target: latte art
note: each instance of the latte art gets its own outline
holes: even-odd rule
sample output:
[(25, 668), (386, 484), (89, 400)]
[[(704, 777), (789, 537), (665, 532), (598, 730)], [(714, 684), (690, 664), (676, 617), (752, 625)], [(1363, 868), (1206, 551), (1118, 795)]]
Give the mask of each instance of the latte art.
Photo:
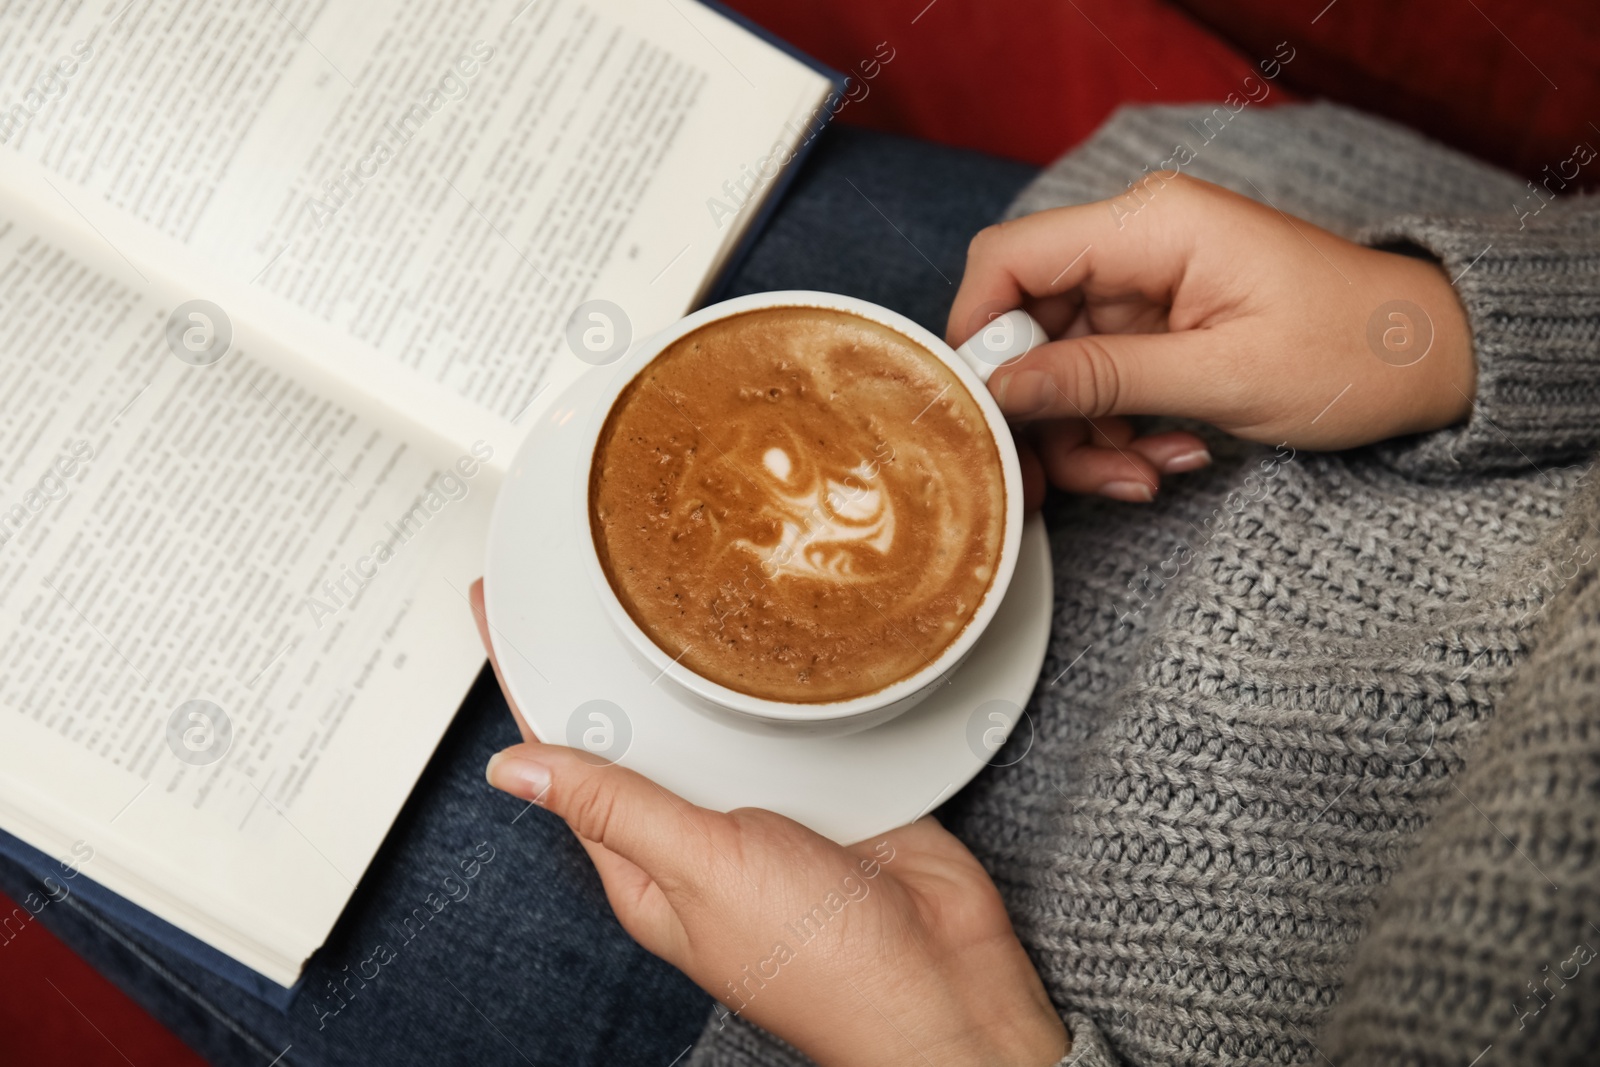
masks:
[(776, 522), (781, 532), (775, 545), (765, 546), (746, 541), (736, 543), (761, 561), (763, 575), (769, 578), (804, 577), (840, 583), (869, 579), (881, 566), (868, 561), (863, 567), (856, 564), (856, 553), (866, 551), (885, 558), (893, 547), (895, 516), (890, 496), (878, 480), (878, 463), (866, 460), (837, 480), (817, 473), (799, 493), (790, 490), (797, 471), (787, 452), (774, 446), (763, 457), (764, 466), (781, 484), (773, 489), (771, 503), (762, 510)]
[(815, 308), (770, 308), (722, 319), (674, 342), (623, 389), (602, 428), (591, 469), (590, 528), (606, 575), (630, 616), (661, 649), (699, 674), (738, 691), (789, 702), (831, 702), (874, 692), (929, 665), (962, 632), (989, 591), (1004, 537), (1005, 491), (998, 452), (977, 402), (939, 359), (893, 330), (857, 316)]

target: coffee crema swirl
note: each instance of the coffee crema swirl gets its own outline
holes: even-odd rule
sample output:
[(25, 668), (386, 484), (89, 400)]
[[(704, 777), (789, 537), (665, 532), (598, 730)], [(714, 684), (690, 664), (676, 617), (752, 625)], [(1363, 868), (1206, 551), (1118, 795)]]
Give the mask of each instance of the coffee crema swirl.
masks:
[(628, 384), (613, 405), (597, 442), (590, 478), (590, 528), (606, 576), (630, 616), (660, 649), (701, 675), (736, 691), (786, 702), (826, 703), (869, 694), (913, 674), (937, 658), (966, 628), (991, 587), (1004, 539), (1006, 503), (1002, 464), (982, 411), (955, 374), (931, 353), (902, 334), (864, 318), (824, 308), (786, 307), (756, 310), (716, 321), (675, 341)]

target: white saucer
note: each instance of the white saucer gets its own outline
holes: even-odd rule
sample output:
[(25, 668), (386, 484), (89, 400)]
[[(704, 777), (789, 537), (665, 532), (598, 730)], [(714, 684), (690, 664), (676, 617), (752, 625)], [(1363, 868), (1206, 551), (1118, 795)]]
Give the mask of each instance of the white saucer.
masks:
[(613, 367), (591, 370), (556, 401), (532, 428), (500, 492), (490, 530), (485, 573), (486, 612), (498, 661), (514, 701), (540, 739), (583, 747), (638, 771), (696, 804), (719, 810), (754, 806), (780, 812), (843, 844), (909, 823), (957, 791), (988, 762), (1022, 714), (1043, 662), (1052, 617), (1052, 571), (1044, 525), (1037, 515), (1027, 521), (1012, 585), (987, 631), (946, 685), (909, 711), (883, 725), (845, 736), (779, 736), (745, 729), (696, 709), (669, 679), (656, 679), (609, 622), (577, 556), (588, 525), (575, 511), (572, 484), (585, 423)]

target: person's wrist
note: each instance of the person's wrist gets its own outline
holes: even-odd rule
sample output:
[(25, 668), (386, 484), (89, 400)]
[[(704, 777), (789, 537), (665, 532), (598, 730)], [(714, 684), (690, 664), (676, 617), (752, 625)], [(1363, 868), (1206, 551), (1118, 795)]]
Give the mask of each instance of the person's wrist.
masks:
[(971, 1059), (960, 1061), (1020, 1067), (1052, 1067), (1071, 1051), (1071, 1037), (1058, 1014), (1050, 1005), (1027, 1004), (1025, 1010), (988, 1022), (977, 1036)]
[[(925, 1038), (919, 1044), (937, 1062), (978, 1063), (1000, 1067), (1052, 1067), (1071, 1050), (1070, 1036), (1019, 942), (1011, 938), (1009, 943), (968, 950), (943, 963), (940, 984), (945, 996), (930, 996), (906, 986), (904, 1007), (912, 1013), (910, 1025)], [(920, 1065), (925, 1063), (920, 1050), (905, 1062)]]
[[(1434, 261), (1403, 257), (1402, 293), (1424, 311), (1431, 334), (1431, 347), (1417, 362), (1418, 387), (1412, 390), (1400, 425), (1395, 428), (1392, 436), (1438, 430), (1464, 421), (1471, 413), (1476, 392), (1477, 369), (1469, 317), (1442, 265)], [(1399, 367), (1403, 372), (1411, 367)]]

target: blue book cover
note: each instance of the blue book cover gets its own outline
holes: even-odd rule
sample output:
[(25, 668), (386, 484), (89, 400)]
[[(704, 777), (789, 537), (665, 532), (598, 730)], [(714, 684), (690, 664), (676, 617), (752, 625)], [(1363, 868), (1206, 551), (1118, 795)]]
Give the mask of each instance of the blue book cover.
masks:
[(833, 117), (831, 105), (834, 94), (844, 94), (847, 88), (847, 76), (816, 60), (717, 0), (700, 0), (703, 4), (802, 63), (824, 75), (833, 83), (833, 91), (820, 108), (816, 121), (808, 125), (806, 136), (795, 149), (794, 158), (782, 169), (767, 197), (713, 284), (708, 287), (704, 304), (714, 303), (721, 299), (728, 282), (748, 255), (755, 241), (764, 228), (806, 159), (814, 148), (821, 134)]

